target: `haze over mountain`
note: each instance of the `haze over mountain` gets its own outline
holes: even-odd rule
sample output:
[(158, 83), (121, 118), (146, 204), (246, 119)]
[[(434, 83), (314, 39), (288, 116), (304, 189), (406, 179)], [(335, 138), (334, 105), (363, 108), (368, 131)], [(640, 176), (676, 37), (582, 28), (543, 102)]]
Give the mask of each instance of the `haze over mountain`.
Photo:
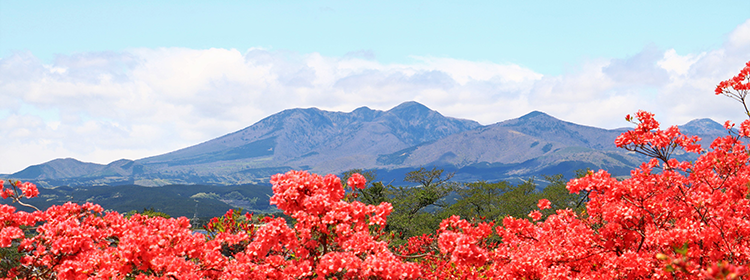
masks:
[[(322, 174), (331, 173), (337, 174), (353, 168), (374, 169), (387, 178), (399, 178), (403, 173), (417, 168), (435, 166), (455, 172), (457, 180), (497, 180), (513, 178), (526, 178), (537, 175), (561, 173), (569, 178), (575, 170), (583, 168), (606, 169), (616, 175), (626, 175), (644, 159), (635, 154), (615, 147), (614, 139), (626, 129), (610, 130), (580, 125), (560, 120), (541, 112), (532, 112), (519, 118), (484, 126), (474, 121), (447, 117), (416, 102), (406, 102), (386, 111), (373, 110), (363, 106), (349, 113), (324, 111), (314, 108), (285, 110), (264, 119), (246, 128), (203, 143), (161, 155), (135, 160), (119, 160), (106, 165), (80, 162), (74, 159), (56, 159), (46, 163), (32, 166), (8, 176), (15, 179), (29, 180), (44, 186), (112, 185), (129, 184), (152, 186), (171, 184), (240, 184), (268, 182), (271, 175), (293, 169), (303, 169)], [(726, 134), (723, 126), (709, 119), (693, 120), (682, 127), (684, 132), (698, 135), (707, 140)]]

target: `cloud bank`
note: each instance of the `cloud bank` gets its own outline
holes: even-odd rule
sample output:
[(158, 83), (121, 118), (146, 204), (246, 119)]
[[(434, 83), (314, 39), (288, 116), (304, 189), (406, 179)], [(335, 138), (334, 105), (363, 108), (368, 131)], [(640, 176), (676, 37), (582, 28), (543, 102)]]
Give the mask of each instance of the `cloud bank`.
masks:
[(719, 48), (699, 53), (679, 54), (674, 49), (662, 50), (650, 45), (630, 57), (587, 60), (560, 76), (545, 76), (519, 65), (434, 57), (414, 57), (410, 64), (383, 64), (374, 59), (371, 51), (356, 51), (341, 57), (326, 57), (316, 53), (303, 54), (279, 50), (192, 49), (178, 48), (134, 49), (123, 52), (84, 53), (58, 56), (52, 64), (45, 64), (29, 52), (18, 52), (0, 60), (0, 130), (4, 135), (4, 143), (0, 148), (0, 173), (12, 173), (31, 165), (62, 157), (72, 157), (85, 161), (107, 163), (121, 158), (136, 159), (182, 148), (241, 129), (281, 110), (299, 107), (316, 107), (327, 110), (349, 111), (362, 106), (384, 110), (406, 101), (415, 100), (448, 116), (471, 119), (486, 125), (517, 117), (534, 110), (543, 111), (561, 119), (582, 124), (610, 128), (628, 126), (623, 117), (640, 109), (651, 111), (665, 124), (682, 124), (692, 119), (710, 117), (719, 122), (742, 119), (742, 110), (735, 101), (713, 95), (713, 89), (718, 82), (735, 75), (750, 58), (750, 19), (732, 31)]

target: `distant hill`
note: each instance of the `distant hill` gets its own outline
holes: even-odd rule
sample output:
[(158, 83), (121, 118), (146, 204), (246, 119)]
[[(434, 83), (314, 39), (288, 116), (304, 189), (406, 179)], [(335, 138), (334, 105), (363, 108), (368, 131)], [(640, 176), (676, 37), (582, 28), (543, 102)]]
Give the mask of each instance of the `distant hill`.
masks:
[[(171, 185), (159, 187), (146, 187), (134, 185), (120, 185), (116, 186), (82, 187), (69, 187), (65, 186), (42, 190), (40, 196), (24, 201), (41, 209), (45, 209), (53, 205), (61, 205), (69, 201), (81, 204), (88, 202), (93, 202), (100, 205), (105, 209), (125, 213), (132, 210), (141, 211), (145, 209), (152, 209), (176, 217), (182, 216), (200, 218), (204, 220), (223, 215), (229, 209), (238, 208), (257, 213), (271, 213), (279, 211), (269, 204), (269, 198), (272, 194), (271, 187), (258, 185), (222, 186), (198, 185)], [(16, 204), (9, 200), (0, 200), (0, 204), (10, 204), (23, 211), (29, 211), (33, 209)]]
[(49, 179), (72, 178), (86, 176), (96, 173), (102, 170), (105, 166), (98, 164), (82, 162), (71, 158), (66, 158), (64, 159), (56, 159), (43, 164), (30, 166), (19, 172), (12, 174), (12, 176), (18, 178)]
[[(628, 175), (630, 170), (645, 159), (638, 155), (615, 147), (614, 139), (626, 129), (611, 130), (575, 124), (557, 119), (542, 112), (535, 111), (518, 118), (484, 126), (474, 121), (447, 117), (416, 102), (406, 102), (386, 111), (362, 107), (350, 112), (330, 112), (314, 108), (285, 110), (270, 116), (246, 128), (206, 142), (168, 153), (137, 160), (119, 160), (106, 165), (80, 162), (74, 159), (57, 159), (10, 174), (10, 178), (32, 181), (46, 187), (61, 186), (131, 185), (152, 186), (183, 184), (232, 185), (268, 182), (271, 175), (293, 169), (303, 169), (322, 174), (331, 173), (339, 174), (352, 168), (375, 169), (386, 180), (403, 178), (404, 173), (423, 166), (435, 166), (456, 172), (456, 180), (500, 180), (561, 173), (570, 178), (575, 170), (584, 168), (605, 169), (616, 175)], [(706, 144), (712, 139), (726, 134), (723, 126), (709, 119), (699, 119), (680, 126), (684, 132), (701, 136)]]

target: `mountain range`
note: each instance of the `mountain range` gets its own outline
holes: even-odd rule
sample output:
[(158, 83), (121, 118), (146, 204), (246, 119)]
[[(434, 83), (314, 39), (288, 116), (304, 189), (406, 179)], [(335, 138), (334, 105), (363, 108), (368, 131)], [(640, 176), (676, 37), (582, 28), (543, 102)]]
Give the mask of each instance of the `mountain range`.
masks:
[[(465, 181), (485, 180), (492, 181), (525, 178), (547, 174), (562, 174), (567, 177), (573, 176), (575, 170), (586, 168), (607, 170), (614, 175), (627, 176), (630, 170), (644, 161), (643, 156), (615, 147), (614, 139), (626, 129), (605, 129), (580, 125), (560, 120), (541, 112), (535, 111), (518, 118), (484, 126), (475, 121), (447, 117), (414, 101), (403, 103), (387, 111), (383, 111), (362, 107), (350, 112), (331, 112), (314, 108), (285, 110), (265, 118), (247, 128), (192, 146), (164, 154), (135, 160), (121, 159), (105, 165), (82, 162), (72, 158), (58, 159), (28, 167), (7, 177), (34, 182), (43, 187), (68, 186), (124, 185), (158, 186), (177, 184), (198, 184), (231, 185), (267, 183), (272, 175), (294, 169), (300, 169), (322, 174), (338, 174), (354, 168), (373, 170), (384, 180), (400, 180), (406, 172), (422, 167), (439, 167), (455, 173), (454, 180)], [(684, 133), (701, 137), (705, 146), (712, 139), (726, 134), (724, 127), (710, 119), (697, 119), (679, 127)], [(688, 158), (692, 155), (677, 155)]]

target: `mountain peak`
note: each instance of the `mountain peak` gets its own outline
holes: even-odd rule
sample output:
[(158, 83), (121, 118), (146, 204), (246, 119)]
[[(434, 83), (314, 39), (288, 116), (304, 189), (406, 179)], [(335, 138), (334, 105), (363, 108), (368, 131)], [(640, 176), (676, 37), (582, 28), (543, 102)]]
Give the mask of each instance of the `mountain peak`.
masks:
[(539, 111), (533, 111), (529, 113), (520, 117), (519, 120), (525, 120), (541, 118), (555, 119), (557, 119), (543, 112)]
[(58, 159), (55, 159), (42, 164), (30, 166), (16, 173), (12, 174), (13, 177), (27, 179), (36, 179), (43, 178), (47, 179), (60, 178), (67, 178), (87, 175), (98, 171), (104, 168), (104, 165), (86, 162), (82, 162), (73, 158), (62, 158)]
[(682, 132), (690, 135), (703, 134), (725, 134), (726, 130), (724, 126), (708, 118), (701, 119), (696, 119), (689, 122), (684, 125), (679, 126)]
[(404, 102), (389, 110), (387, 111), (398, 114), (405, 112), (417, 112), (421, 113), (433, 111), (431, 109), (424, 105), (415, 101), (406, 101), (408, 102)]
[(69, 158), (60, 158), (54, 159), (44, 163), (42, 164), (56, 164), (75, 163), (85, 163), (76, 159), (68, 157)]
[(409, 101), (400, 104), (397, 106), (385, 112), (387, 114), (403, 120), (413, 125), (435, 118), (441, 119), (445, 117), (438, 112), (434, 111), (420, 103), (413, 101)]
[(365, 112), (372, 111), (372, 109), (366, 106), (362, 106), (362, 107), (357, 108), (351, 112), (354, 112), (352, 113), (359, 112)]
[(719, 128), (717, 127), (722, 127), (724, 126), (716, 122), (709, 118), (702, 118), (700, 119), (695, 119), (690, 121), (683, 126), (709, 126)]

